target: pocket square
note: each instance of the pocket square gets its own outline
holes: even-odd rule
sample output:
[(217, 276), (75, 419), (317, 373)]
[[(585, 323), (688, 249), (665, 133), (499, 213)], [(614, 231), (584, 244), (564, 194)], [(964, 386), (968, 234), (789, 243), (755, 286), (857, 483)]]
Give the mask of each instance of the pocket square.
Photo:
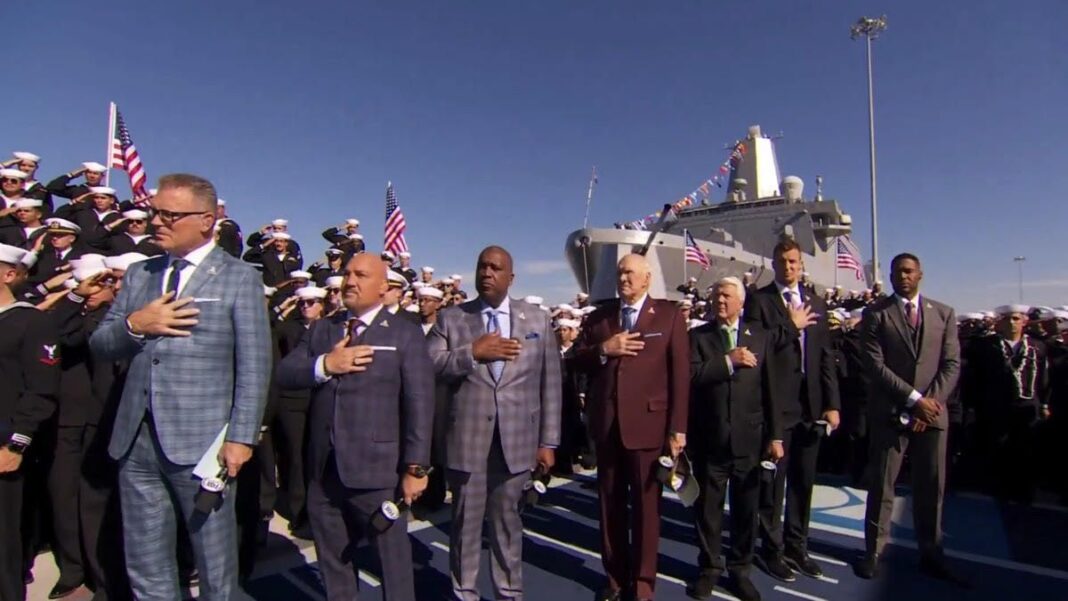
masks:
[(221, 298), (198, 297), (194, 297), (192, 301), (196, 303), (215, 302), (220, 302)]
[(526, 340), (538, 339), (540, 335), (536, 332), (530, 332), (532, 333), (528, 333), (525, 337)]
[(647, 333), (643, 334), (643, 338), (647, 338), (656, 337), (662, 336), (662, 332), (655, 332), (651, 333)]

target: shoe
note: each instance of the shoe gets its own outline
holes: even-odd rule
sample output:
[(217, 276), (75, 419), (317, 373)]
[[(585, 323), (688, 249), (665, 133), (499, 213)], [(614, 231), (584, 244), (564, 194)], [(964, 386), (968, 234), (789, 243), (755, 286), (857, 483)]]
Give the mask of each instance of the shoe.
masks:
[(58, 583), (53, 587), (48, 596), (49, 599), (58, 599), (66, 597), (75, 592), (78, 588), (82, 586), (81, 582), (71, 585)]
[(623, 591), (620, 589), (613, 589), (606, 587), (595, 596), (595, 601), (623, 601)]
[(795, 571), (811, 578), (818, 578), (823, 575), (822, 568), (805, 552), (800, 554), (787, 554), (783, 557), (786, 564)]
[(859, 578), (871, 580), (877, 577), (879, 573), (879, 554), (866, 554), (863, 558), (854, 565), (854, 572)]
[(972, 585), (970, 581), (963, 577), (952, 572), (943, 562), (934, 560), (921, 560), (919, 568), (921, 573), (932, 578), (948, 582), (964, 589), (971, 589)]
[(688, 585), (685, 592), (690, 598), (701, 600), (710, 599), (713, 595), (714, 588), (720, 577), (720, 572), (713, 570), (702, 571), (698, 577)]
[(742, 601), (761, 601), (761, 595), (755, 586), (746, 574), (735, 573), (731, 573), (729, 587), (730, 591)]
[(770, 576), (783, 582), (789, 583), (795, 581), (796, 577), (791, 569), (786, 563), (780, 555), (774, 557), (758, 558), (754, 563), (761, 569)]

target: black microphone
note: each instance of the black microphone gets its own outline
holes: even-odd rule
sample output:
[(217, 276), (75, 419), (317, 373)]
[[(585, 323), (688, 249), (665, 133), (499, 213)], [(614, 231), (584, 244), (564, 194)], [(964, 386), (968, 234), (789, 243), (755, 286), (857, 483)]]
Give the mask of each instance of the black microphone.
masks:
[(403, 514), (410, 510), (410, 505), (406, 503), (402, 498), (396, 501), (384, 501), (371, 517), (370, 522), (370, 526), (377, 534), (381, 534), (388, 530), (394, 523), (400, 519)]
[(209, 514), (220, 507), (222, 503), (222, 494), (227, 485), (230, 480), (227, 470), (224, 466), (215, 477), (206, 478), (201, 480), (200, 488), (195, 495), (195, 511), (205, 514)]
[(542, 464), (538, 464), (532, 473), (530, 480), (524, 483), (523, 490), (522, 503), (524, 506), (531, 505), (536, 505), (541, 495), (547, 491), (551, 477), (546, 468)]

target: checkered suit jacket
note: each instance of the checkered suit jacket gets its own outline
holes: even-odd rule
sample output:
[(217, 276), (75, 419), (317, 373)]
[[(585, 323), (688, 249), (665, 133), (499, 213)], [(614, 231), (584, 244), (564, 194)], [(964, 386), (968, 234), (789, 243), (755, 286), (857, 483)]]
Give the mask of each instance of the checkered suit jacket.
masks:
[(558, 346), (547, 312), (520, 300), (510, 299), (511, 336), (522, 343), (521, 355), (514, 361), (506, 363), (499, 382), (494, 382), (489, 365), (474, 362), (471, 343), (485, 333), (480, 300), (476, 299), (442, 311), (428, 337), (430, 352), (437, 373), (449, 386), (446, 445), (447, 468), (470, 473), (485, 472), (495, 426), (499, 428), (504, 455), (510, 472), (514, 474), (533, 469), (538, 447), (557, 447), (560, 441), (562, 387)]
[(201, 311), (189, 337), (132, 337), (124, 324), (128, 315), (161, 295), (167, 260), (166, 255), (134, 264), (126, 272), (119, 295), (89, 342), (98, 359), (131, 361), (109, 446), (110, 455), (118, 460), (129, 450), (146, 410), (150, 408), (161, 448), (169, 461), (182, 466), (196, 463), (225, 423), (229, 422), (227, 441), (256, 444), (266, 401), (271, 368), (270, 332), (259, 273), (216, 246), (204, 259), (183, 289), (182, 296), (198, 299), (189, 305)]

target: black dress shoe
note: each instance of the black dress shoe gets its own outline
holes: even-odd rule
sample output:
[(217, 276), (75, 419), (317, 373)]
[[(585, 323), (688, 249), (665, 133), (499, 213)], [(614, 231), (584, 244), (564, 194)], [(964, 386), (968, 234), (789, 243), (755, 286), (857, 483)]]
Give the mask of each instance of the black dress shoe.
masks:
[(854, 571), (857, 576), (863, 579), (873, 579), (877, 577), (879, 573), (879, 558), (878, 554), (866, 555), (854, 565)]
[(791, 569), (781, 557), (775, 556), (764, 558), (758, 557), (754, 563), (761, 569), (770, 576), (783, 582), (794, 582), (796, 577)]
[(755, 586), (746, 574), (732, 573), (729, 587), (731, 592), (742, 601), (761, 601), (761, 595)]
[(952, 572), (943, 562), (932, 560), (921, 560), (919, 568), (921, 573), (936, 579), (945, 581), (965, 589), (972, 589), (971, 582), (965, 578)]
[(70, 595), (76, 591), (82, 584), (81, 582), (72, 585), (68, 584), (58, 583), (53, 587), (48, 596), (49, 599), (59, 599)]
[(686, 594), (693, 599), (704, 600), (712, 597), (715, 585), (719, 581), (720, 573), (717, 571), (702, 571), (698, 577), (686, 587)]
[(799, 572), (811, 578), (818, 578), (823, 575), (822, 568), (807, 554), (803, 553), (801, 554), (788, 554), (783, 557), (785, 561), (794, 571)]
[(624, 598), (622, 590), (618, 589), (613, 589), (606, 587), (595, 596), (595, 601), (623, 601)]

